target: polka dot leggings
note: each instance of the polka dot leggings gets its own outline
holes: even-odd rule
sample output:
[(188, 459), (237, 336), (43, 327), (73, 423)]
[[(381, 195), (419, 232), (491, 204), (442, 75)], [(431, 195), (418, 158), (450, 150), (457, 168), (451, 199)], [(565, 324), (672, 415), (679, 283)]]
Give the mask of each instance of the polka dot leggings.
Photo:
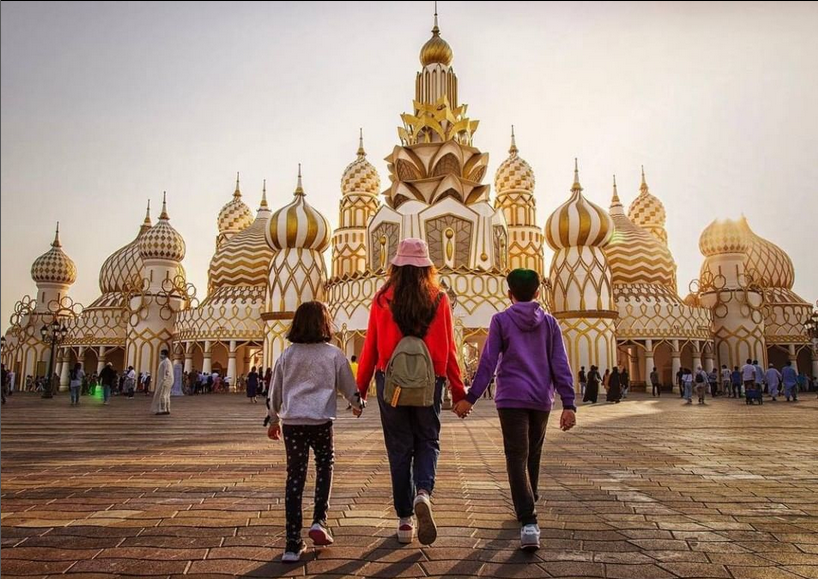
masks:
[(285, 496), (287, 546), (297, 546), (301, 541), (302, 519), (302, 498), (307, 475), (310, 447), (314, 451), (316, 472), (313, 521), (325, 525), (331, 491), (334, 460), (333, 427), (331, 421), (320, 425), (283, 425), (282, 430), (286, 452), (287, 464), (287, 476)]

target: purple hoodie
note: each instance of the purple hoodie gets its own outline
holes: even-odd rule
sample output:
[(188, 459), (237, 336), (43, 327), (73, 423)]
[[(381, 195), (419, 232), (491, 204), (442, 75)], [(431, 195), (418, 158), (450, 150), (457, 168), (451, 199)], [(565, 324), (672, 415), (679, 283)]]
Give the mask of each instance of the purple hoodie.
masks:
[(551, 412), (556, 390), (561, 396), (563, 409), (575, 409), (574, 401), (573, 376), (569, 365), (561, 331), (555, 318), (545, 312), (537, 302), (518, 302), (503, 312), (495, 314), (491, 320), (488, 336), (473, 383), (465, 399), (473, 404), (478, 400), (496, 373), (497, 385), (495, 399), (497, 408), (520, 408)]

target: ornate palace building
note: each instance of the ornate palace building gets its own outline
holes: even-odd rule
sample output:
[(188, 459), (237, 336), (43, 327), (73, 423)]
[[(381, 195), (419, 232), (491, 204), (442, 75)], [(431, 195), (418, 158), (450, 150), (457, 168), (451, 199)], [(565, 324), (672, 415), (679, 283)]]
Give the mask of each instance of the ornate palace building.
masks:
[(269, 209), (264, 186), (256, 214), (244, 201), (237, 176), (235, 191), (218, 215), (214, 254), (209, 266), (207, 294), (200, 302), (184, 274), (185, 241), (170, 223), (166, 200), (156, 225), (147, 214), (133, 241), (108, 256), (99, 273), (100, 296), (84, 310), (72, 301), (68, 291), (78, 275), (75, 265), (62, 249), (58, 232), (50, 249), (33, 263), (31, 274), (37, 288), (37, 299), (26, 297), (17, 303), (2, 355), (4, 362), (21, 376), (46, 374), (50, 347), (40, 339), (40, 327), (56, 320), (67, 328), (57, 350), (56, 367), (66, 387), (69, 365), (81, 360), (87, 369), (98, 369), (107, 361), (155, 373), (160, 348), (168, 347), (185, 370), (218, 371), (234, 380), (254, 365), (271, 366), (287, 344), (285, 336), (297, 305), (307, 300), (326, 300), (336, 321), (338, 345), (351, 355), (361, 351), (371, 299), (383, 282), (400, 238), (423, 237), (454, 305), (455, 331), (465, 369), (473, 369), (492, 315), (508, 306), (504, 277), (511, 268), (531, 268), (543, 275), (542, 304), (561, 322), (572, 367), (627, 365), (634, 383), (643, 382), (654, 365), (667, 385), (680, 367), (739, 365), (748, 357), (781, 365), (789, 359), (802, 371), (818, 376), (818, 357), (805, 328), (813, 306), (793, 292), (794, 266), (784, 250), (754, 233), (745, 219), (712, 222), (698, 241), (705, 261), (686, 298), (680, 297), (674, 260), (668, 245), (665, 207), (649, 189), (643, 169), (639, 191), (626, 211), (614, 181), (607, 211), (603, 192), (584, 192), (577, 163), (566, 171), (567, 198), (540, 227), (536, 220), (535, 171), (521, 156), (512, 127), (509, 152), (495, 173), (493, 196), (486, 181), (489, 155), (475, 146), (478, 121), (467, 116), (467, 106), (461, 102), (452, 48), (441, 36), (436, 16), (431, 38), (422, 46), (413, 99), (397, 130), (399, 141), (385, 158), (389, 173), (386, 187), (365, 152), (362, 134), (354, 158), (341, 175), (338, 227), (333, 232), (325, 216), (312, 205), (299, 168), (291, 202), (276, 210)]

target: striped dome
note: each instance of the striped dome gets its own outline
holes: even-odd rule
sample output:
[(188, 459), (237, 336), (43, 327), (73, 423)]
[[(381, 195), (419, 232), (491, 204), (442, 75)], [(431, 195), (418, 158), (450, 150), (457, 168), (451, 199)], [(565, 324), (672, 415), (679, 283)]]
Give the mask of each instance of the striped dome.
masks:
[(513, 129), (512, 126), (511, 146), (509, 150), (509, 155), (501, 164), (497, 170), (495, 176), (495, 190), (498, 195), (509, 192), (533, 192), (535, 185), (535, 179), (533, 171), (529, 164), (519, 156)]
[(242, 201), (239, 183), (239, 175), (237, 172), (236, 187), (231, 201), (224, 205), (219, 214), (217, 221), (218, 229), (219, 233), (236, 233), (241, 231), (252, 224), (254, 219), (251, 209)]
[(742, 216), (739, 221), (739, 226), (748, 236), (749, 244), (744, 261), (745, 270), (753, 272), (754, 280), (763, 287), (792, 289), (795, 275), (793, 263), (787, 254), (779, 247), (773, 243), (759, 236), (751, 230), (746, 218)]
[(356, 159), (345, 168), (341, 180), (341, 186), (342, 194), (346, 195), (354, 193), (365, 193), (373, 195), (378, 195), (380, 191), (380, 179), (377, 171), (373, 165), (366, 159), (366, 154), (363, 147), (362, 132), (359, 138), (359, 146)]
[(744, 253), (747, 249), (749, 245), (749, 239), (745, 231), (744, 232), (738, 222), (728, 219), (726, 220), (715, 220), (708, 225), (701, 234), (699, 241), (699, 247), (702, 254), (707, 257), (721, 254), (732, 253)]
[(266, 234), (267, 243), (272, 249), (277, 250), (288, 248), (299, 248), (315, 250), (321, 252), (327, 248), (330, 242), (331, 234), (329, 223), (325, 217), (306, 202), (305, 193), (302, 186), (300, 164), (298, 178), (293, 201), (276, 211), (269, 219)]
[(667, 234), (664, 228), (666, 221), (666, 211), (663, 204), (658, 198), (651, 194), (645, 179), (644, 168), (642, 168), (642, 179), (640, 189), (640, 193), (637, 197), (631, 204), (628, 211), (628, 217), (633, 223), (647, 230), (665, 243), (667, 243)]
[(268, 269), (273, 253), (266, 241), (266, 229), (271, 213), (267, 205), (265, 187), (260, 208), (253, 223), (242, 231), (231, 237), (216, 253), (211, 261), (209, 273), (211, 291), (223, 286), (264, 286), (267, 282)]
[(575, 170), (574, 183), (571, 190), (571, 197), (551, 214), (546, 222), (545, 233), (548, 244), (553, 249), (582, 246), (591, 246), (602, 247), (607, 243), (614, 228), (610, 215), (603, 209), (587, 200), (582, 194), (582, 188), (579, 182), (578, 171), (575, 160)]
[(99, 277), (99, 286), (102, 293), (119, 292), (125, 291), (131, 279), (142, 278), (143, 262), (140, 250), (139, 238), (151, 228), (150, 207), (149, 202), (146, 216), (135, 239), (110, 255), (101, 266)]
[(152, 227), (139, 238), (140, 252), (143, 260), (152, 259), (159, 259), (179, 262), (184, 258), (186, 251), (186, 245), (181, 235), (170, 225), (166, 207), (166, 194), (163, 198), (163, 208), (157, 224)]
[(612, 274), (612, 283), (617, 284), (659, 284), (675, 290), (676, 286), (676, 265), (668, 248), (647, 231), (633, 223), (625, 213), (617, 193), (615, 180), (610, 214), (614, 225), (614, 232), (604, 249)]
[(77, 269), (75, 264), (71, 258), (63, 251), (59, 235), (59, 224), (58, 222), (54, 240), (51, 245), (51, 249), (34, 260), (31, 269), (31, 277), (35, 283), (73, 284), (77, 278)]

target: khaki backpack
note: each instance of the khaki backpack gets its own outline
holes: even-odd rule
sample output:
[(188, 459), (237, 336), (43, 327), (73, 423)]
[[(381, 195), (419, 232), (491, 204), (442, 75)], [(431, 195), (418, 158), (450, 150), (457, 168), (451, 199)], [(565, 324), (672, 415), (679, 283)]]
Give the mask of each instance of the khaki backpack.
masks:
[(436, 379), (431, 355), (423, 339), (435, 315), (442, 297), (442, 291), (437, 297), (432, 312), (431, 318), (428, 322), (422, 336), (404, 336), (397, 345), (390, 358), (385, 371), (384, 401), (392, 407), (403, 406), (430, 407), (435, 403), (435, 387)]

